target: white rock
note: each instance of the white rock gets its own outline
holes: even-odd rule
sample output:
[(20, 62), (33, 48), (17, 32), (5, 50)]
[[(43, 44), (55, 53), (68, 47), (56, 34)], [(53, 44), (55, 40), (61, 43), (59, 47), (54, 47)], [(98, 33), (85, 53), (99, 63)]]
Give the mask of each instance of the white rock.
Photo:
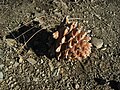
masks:
[(54, 69), (54, 67), (51, 61), (48, 62), (50, 63), (48, 63), (51, 71), (55, 70)]
[(4, 64), (1, 64), (0, 67), (1, 70), (4, 66)]
[(33, 58), (28, 58), (27, 61), (33, 65), (36, 64), (37, 60), (36, 62)]
[(96, 37), (92, 38), (92, 40), (91, 41), (94, 46), (98, 49), (102, 47), (103, 45), (103, 40), (102, 39), (94, 38)]
[(14, 67), (16, 67), (20, 64), (18, 62), (15, 62)]
[(78, 82), (75, 86), (76, 89), (79, 89), (79, 85)]
[(17, 42), (16, 43), (15, 39), (6, 39), (6, 41), (7, 45), (12, 46), (16, 44)]
[(23, 61), (23, 57), (19, 55), (19, 63), (22, 63)]
[(0, 72), (0, 83), (3, 79), (3, 74), (4, 73)]

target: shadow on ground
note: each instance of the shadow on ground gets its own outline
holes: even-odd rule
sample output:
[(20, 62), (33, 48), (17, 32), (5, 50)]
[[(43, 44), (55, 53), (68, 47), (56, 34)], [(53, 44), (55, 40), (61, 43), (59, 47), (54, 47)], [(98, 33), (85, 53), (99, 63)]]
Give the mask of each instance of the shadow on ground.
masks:
[(111, 80), (106, 82), (106, 80), (101, 78), (94, 78), (95, 82), (97, 82), (98, 85), (103, 85), (108, 82), (110, 84), (108, 84), (112, 89), (116, 90), (120, 90), (120, 82), (114, 81), (116, 80)]
[(50, 45), (50, 39), (52, 42), (51, 37), (52, 33), (47, 31), (46, 29), (42, 29), (40, 25), (39, 27), (39, 22), (33, 21), (31, 24), (27, 25), (21, 24), (19, 29), (16, 31), (12, 31), (14, 32), (8, 33), (10, 34), (5, 37), (8, 38), (14, 39), (18, 42), (23, 44), (24, 45), (25, 45), (24, 49), (27, 50), (31, 49), (30, 48), (34, 51), (37, 56), (40, 56), (45, 55), (49, 58), (51, 58), (48, 51), (50, 48), (49, 43)]

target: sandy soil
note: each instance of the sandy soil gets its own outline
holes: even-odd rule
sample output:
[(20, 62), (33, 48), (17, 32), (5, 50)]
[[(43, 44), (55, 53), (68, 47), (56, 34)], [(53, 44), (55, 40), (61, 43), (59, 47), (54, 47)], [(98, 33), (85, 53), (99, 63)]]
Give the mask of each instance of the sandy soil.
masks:
[[(120, 0), (0, 0), (0, 90), (120, 90), (120, 32)], [(50, 40), (48, 38), (52, 31), (54, 31), (56, 27), (67, 14), (71, 18), (78, 18), (77, 21), (83, 23), (87, 30), (91, 30), (91, 34), (92, 38), (102, 39), (103, 43), (102, 47), (98, 49), (94, 46), (92, 48), (92, 52), (90, 56), (86, 59), (82, 60), (82, 62), (78, 61), (79, 60), (73, 61), (63, 60), (57, 61), (54, 57), (50, 58), (48, 54), (48, 43)], [(25, 25), (37, 17), (41, 18), (40, 19), (40, 28), (35, 21), (30, 24), (31, 25), (25, 26)], [(32, 38), (30, 37), (42, 27), (42, 31), (37, 34)], [(21, 34), (30, 29), (26, 34), (22, 35)], [(21, 37), (17, 38), (20, 34)], [(23, 44), (25, 46), (23, 49)], [(27, 43), (25, 42), (30, 41)]]

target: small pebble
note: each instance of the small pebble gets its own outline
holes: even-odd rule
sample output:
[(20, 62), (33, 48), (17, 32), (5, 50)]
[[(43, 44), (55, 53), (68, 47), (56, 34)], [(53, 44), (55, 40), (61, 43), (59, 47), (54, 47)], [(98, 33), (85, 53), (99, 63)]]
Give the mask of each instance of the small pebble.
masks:
[(16, 44), (17, 42), (16, 43), (15, 39), (6, 39), (6, 41), (7, 45), (12, 46)]
[(29, 84), (30, 81), (30, 78), (28, 77), (27, 76), (26, 80)]
[(41, 64), (45, 63), (44, 62), (42, 58), (41, 60)]
[(3, 74), (4, 73), (0, 72), (0, 83), (3, 79)]
[(61, 5), (66, 11), (68, 8), (68, 7), (66, 3), (61, 0), (60, 0), (62, 5)]
[(17, 62), (16, 62), (14, 63), (14, 67), (16, 67), (20, 64)]
[(60, 68), (59, 66), (57, 73), (57, 77), (58, 76), (60, 72)]
[(37, 60), (36, 62), (33, 58), (28, 58), (27, 61), (33, 65), (36, 64)]
[(19, 90), (19, 87), (18, 84), (15, 88), (15, 90)]
[(2, 59), (4, 55), (3, 52), (2, 48), (1, 50), (0, 48), (0, 58)]
[(75, 89), (79, 89), (79, 85), (78, 82), (75, 86)]
[(108, 48), (103, 48), (100, 50), (104, 51)]
[(1, 64), (0, 67), (1, 70), (4, 66), (4, 64)]
[(32, 49), (28, 50), (27, 54), (33, 54), (32, 50), (30, 50)]
[(5, 68), (5, 72), (9, 71), (8, 70), (8, 68)]
[(34, 76), (33, 81), (37, 82), (39, 79), (40, 78), (35, 78)]
[(53, 73), (53, 76), (56, 76), (58, 72), (58, 69), (55, 69)]
[(54, 67), (51, 61), (49, 61), (49, 66), (51, 71), (55, 70), (54, 69)]
[(23, 57), (19, 55), (19, 63), (22, 63), (23, 61)]
[(103, 40), (101, 39), (96, 38), (92, 38), (92, 40), (91, 41), (94, 46), (98, 49), (102, 47), (103, 45)]

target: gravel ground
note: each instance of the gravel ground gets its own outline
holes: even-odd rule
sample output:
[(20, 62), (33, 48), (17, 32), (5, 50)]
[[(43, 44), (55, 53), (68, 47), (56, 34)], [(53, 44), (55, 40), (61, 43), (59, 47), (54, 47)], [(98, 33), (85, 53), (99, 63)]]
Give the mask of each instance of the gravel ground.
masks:
[[(0, 90), (120, 90), (120, 40), (119, 42), (120, 36), (120, 0), (43, 0), (0, 0)], [(50, 58), (48, 54), (48, 49), (49, 49), (47, 45), (49, 41), (48, 38), (51, 33), (66, 15), (69, 15), (70, 18), (76, 18), (78, 22), (82, 22), (86, 28), (86, 29), (91, 31), (92, 42), (93, 46), (91, 55), (86, 59), (82, 60), (81, 62), (77, 60), (75, 61), (63, 60), (57, 61), (54, 57)], [(37, 34), (31, 39), (29, 39), (33, 34), (39, 30), (37, 25), (32, 23), (30, 26), (23, 26), (37, 17), (41, 18), (40, 19), (40, 23), (42, 31)], [(21, 38), (15, 39), (15, 38), (20, 35), (29, 29), (30, 29), (30, 31), (20, 37)], [(23, 45), (29, 40), (29, 41), (23, 49)], [(11, 36), (14, 35), (14, 38), (11, 38)]]

